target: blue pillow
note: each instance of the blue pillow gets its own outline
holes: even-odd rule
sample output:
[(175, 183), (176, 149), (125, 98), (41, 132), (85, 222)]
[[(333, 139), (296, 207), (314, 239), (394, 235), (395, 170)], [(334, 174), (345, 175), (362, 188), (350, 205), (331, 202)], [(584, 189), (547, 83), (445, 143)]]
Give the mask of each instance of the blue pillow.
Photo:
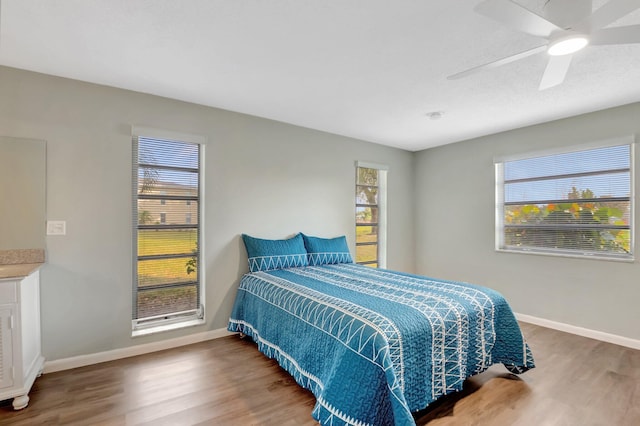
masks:
[(344, 236), (328, 239), (309, 236), (302, 234), (304, 240), (304, 244), (308, 253), (309, 260), (309, 264), (313, 266), (327, 264), (349, 263), (353, 263), (353, 261), (347, 244), (346, 237)]
[(294, 267), (308, 266), (307, 254), (302, 236), (303, 235), (299, 234), (292, 238), (283, 240), (276, 240), (260, 239), (242, 233), (242, 236), (248, 256), (248, 260), (250, 272), (264, 271)]

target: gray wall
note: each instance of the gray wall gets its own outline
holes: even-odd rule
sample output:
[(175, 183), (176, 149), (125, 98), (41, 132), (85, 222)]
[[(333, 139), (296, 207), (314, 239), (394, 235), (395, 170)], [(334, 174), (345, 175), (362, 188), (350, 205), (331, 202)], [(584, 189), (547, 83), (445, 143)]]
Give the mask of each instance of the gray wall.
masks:
[[(505, 293), (516, 312), (639, 339), (640, 270), (637, 264), (494, 252), (494, 191), (493, 158), (503, 156), (640, 133), (640, 103), (413, 153), (245, 115), (117, 89), (0, 67), (0, 135), (7, 136), (47, 140), (47, 215), (50, 220), (67, 220), (67, 236), (47, 236), (47, 264), (41, 272), (43, 343), (44, 355), (51, 360), (115, 349), (225, 327), (239, 278), (246, 269), (246, 255), (238, 234), (243, 232), (266, 238), (281, 238), (299, 231), (326, 236), (346, 234), (352, 249), (354, 244), (353, 207), (355, 160), (389, 164), (388, 268), (487, 285)], [(130, 338), (131, 298), (131, 124), (206, 136), (205, 224), (207, 325), (137, 338)]]
[[(283, 238), (299, 231), (325, 237), (346, 234), (353, 252), (354, 244), (354, 162), (358, 160), (388, 164), (388, 268), (408, 271), (414, 270), (413, 193), (413, 155), (409, 152), (254, 117), (153, 96), (12, 69), (0, 66), (0, 135), (47, 140), (47, 215), (49, 220), (67, 220), (67, 236), (47, 236), (47, 265), (41, 270), (43, 349), (46, 359), (52, 360), (120, 348), (225, 327), (240, 276), (247, 270), (245, 250), (238, 235), (244, 232), (266, 238)], [(131, 124), (202, 135), (208, 138), (206, 149), (205, 213), (206, 325), (144, 337), (130, 338), (132, 269), (131, 228)]]
[[(595, 330), (616, 334), (634, 339), (640, 339), (640, 267), (637, 262), (626, 263), (498, 252), (494, 251), (494, 157), (498, 157), (632, 135), (637, 139), (640, 132), (640, 103), (629, 105), (426, 150), (416, 153), (416, 271), (421, 274), (476, 283), (495, 288), (503, 293), (517, 312)], [(639, 223), (640, 207), (636, 206), (635, 222)], [(636, 173), (636, 196), (640, 187)]]
[(19, 138), (12, 138), (4, 137), (0, 134), (0, 226), (0, 250), (27, 249), (44, 249), (45, 245), (46, 171), (46, 145), (44, 141)]

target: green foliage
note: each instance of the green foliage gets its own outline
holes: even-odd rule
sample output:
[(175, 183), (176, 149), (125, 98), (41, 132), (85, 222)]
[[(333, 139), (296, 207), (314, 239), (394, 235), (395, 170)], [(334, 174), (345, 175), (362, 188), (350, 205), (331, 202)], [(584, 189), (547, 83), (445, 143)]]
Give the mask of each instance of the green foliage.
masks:
[(533, 228), (519, 227), (505, 229), (505, 241), (508, 245), (528, 247), (548, 247), (560, 249), (573, 249), (589, 251), (620, 253), (630, 253), (630, 231), (625, 229), (587, 228), (580, 228), (580, 225), (628, 225), (624, 218), (624, 213), (628, 208), (628, 202), (599, 202), (591, 189), (580, 190), (574, 186), (567, 195), (567, 202), (555, 204), (524, 205), (506, 206), (504, 220), (506, 225), (539, 225)]
[(591, 199), (595, 198), (595, 196), (594, 192), (589, 189), (586, 189), (581, 191), (579, 190), (574, 186), (571, 191), (567, 194), (567, 198), (570, 200), (577, 199)]
[(197, 241), (196, 243), (196, 248), (192, 250), (193, 255), (186, 263), (186, 271), (187, 275), (189, 275), (197, 271), (198, 248), (198, 246)]
[(373, 217), (371, 208), (365, 208), (356, 212), (356, 218), (358, 222), (374, 222), (372, 219)]
[(357, 184), (373, 186), (378, 186), (378, 170), (373, 168), (369, 168), (357, 167)]
[[(358, 167), (357, 172), (356, 199), (358, 203), (371, 205), (374, 206), (378, 204), (378, 169), (362, 168)], [(377, 222), (377, 209), (366, 208), (366, 210), (370, 216), (368, 219), (373, 222)]]
[(147, 210), (143, 210), (143, 211), (138, 212), (138, 223), (143, 225), (151, 223), (153, 219), (152, 218), (151, 212)]

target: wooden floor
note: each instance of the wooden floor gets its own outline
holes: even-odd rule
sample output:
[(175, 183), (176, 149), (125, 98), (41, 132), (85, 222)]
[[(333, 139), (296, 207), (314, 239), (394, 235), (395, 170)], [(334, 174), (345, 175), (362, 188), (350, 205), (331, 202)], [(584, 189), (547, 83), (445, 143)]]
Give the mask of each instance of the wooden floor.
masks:
[[(315, 401), (312, 395), (298, 386), (289, 375), (257, 351), (253, 343), (231, 336), (211, 341), (137, 357), (45, 375), (36, 380), (28, 408), (14, 413), (8, 400), (0, 404), (0, 424), (5, 425), (261, 425), (314, 425), (310, 415)], [(640, 426), (640, 351), (629, 349), (527, 324), (521, 324), (536, 359), (537, 368), (518, 377), (510, 374), (500, 365), (467, 381), (464, 391), (441, 399), (424, 411), (416, 414), (417, 425), (527, 425), (579, 425)]]

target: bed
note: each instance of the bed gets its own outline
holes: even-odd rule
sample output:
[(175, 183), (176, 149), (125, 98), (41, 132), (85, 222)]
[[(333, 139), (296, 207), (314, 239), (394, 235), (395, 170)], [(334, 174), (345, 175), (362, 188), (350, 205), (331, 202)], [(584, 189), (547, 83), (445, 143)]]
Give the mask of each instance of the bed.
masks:
[[(298, 234), (295, 249), (270, 246), (267, 250), (254, 250), (252, 237), (245, 238), (251, 271), (241, 279), (227, 329), (252, 337), (263, 354), (276, 360), (303, 387), (310, 390), (317, 399), (312, 415), (321, 425), (416, 425), (412, 413), (423, 409), (441, 396), (461, 390), (465, 379), (486, 370), (493, 364), (503, 363), (512, 373), (521, 373), (534, 367), (532, 355), (508, 304), (498, 292), (485, 287), (366, 267), (352, 263), (345, 240), (338, 245), (325, 243), (336, 239), (319, 239)], [(285, 240), (258, 240), (258, 247), (265, 241), (291, 241)]]

